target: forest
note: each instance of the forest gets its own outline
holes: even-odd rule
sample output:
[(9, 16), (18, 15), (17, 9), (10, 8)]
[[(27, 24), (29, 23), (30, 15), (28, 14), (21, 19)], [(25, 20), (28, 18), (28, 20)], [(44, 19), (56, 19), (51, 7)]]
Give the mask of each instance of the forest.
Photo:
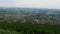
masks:
[(8, 23), (4, 22), (6, 23), (2, 22), (4, 23), (0, 23), (0, 34), (60, 34), (60, 26), (54, 25), (42, 24), (33, 24), (30, 22), (23, 23), (19, 22)]

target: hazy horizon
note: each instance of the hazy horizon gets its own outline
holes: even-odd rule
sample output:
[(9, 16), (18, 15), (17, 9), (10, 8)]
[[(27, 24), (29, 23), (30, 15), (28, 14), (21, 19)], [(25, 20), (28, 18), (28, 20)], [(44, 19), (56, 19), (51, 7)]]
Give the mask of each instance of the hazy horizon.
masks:
[(49, 8), (60, 9), (60, 0), (0, 0), (0, 7), (15, 7), (28, 8)]

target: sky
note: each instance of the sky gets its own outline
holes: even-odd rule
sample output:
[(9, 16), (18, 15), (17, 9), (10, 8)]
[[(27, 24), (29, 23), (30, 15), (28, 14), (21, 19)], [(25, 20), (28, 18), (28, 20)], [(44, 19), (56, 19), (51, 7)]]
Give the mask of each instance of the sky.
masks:
[(33, 8), (59, 8), (60, 10), (60, 0), (0, 0), (0, 7), (20, 7)]

